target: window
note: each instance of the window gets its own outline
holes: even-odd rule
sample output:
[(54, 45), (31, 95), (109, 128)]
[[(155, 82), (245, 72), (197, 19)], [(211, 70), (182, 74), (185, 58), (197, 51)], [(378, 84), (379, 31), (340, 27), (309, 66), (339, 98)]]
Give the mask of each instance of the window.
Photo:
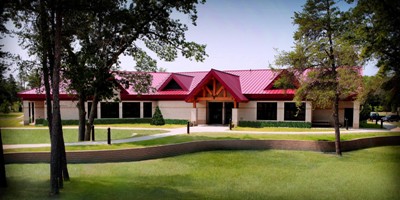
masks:
[(140, 118), (140, 102), (126, 102), (122, 103), (122, 106), (123, 118)]
[[(87, 111), (88, 109), (87, 116), (89, 118), (91, 110), (92, 104), (92, 102), (88, 102), (88, 106)], [(94, 118), (97, 118), (97, 109), (95, 109), (94, 113), (95, 111)]]
[(165, 86), (163, 90), (182, 90), (181, 86), (173, 79), (171, 79), (171, 81)]
[(101, 105), (101, 118), (119, 118), (119, 103), (117, 102), (102, 102)]
[(284, 120), (287, 121), (305, 121), (305, 103), (302, 103), (300, 107), (297, 107), (295, 103), (290, 102), (284, 104)]
[(143, 105), (144, 112), (144, 116), (142, 117), (147, 118), (151, 118), (152, 116), (152, 102), (144, 102)]
[(269, 103), (263, 102), (258, 102), (257, 105), (257, 120), (277, 120), (277, 103), (267, 102)]

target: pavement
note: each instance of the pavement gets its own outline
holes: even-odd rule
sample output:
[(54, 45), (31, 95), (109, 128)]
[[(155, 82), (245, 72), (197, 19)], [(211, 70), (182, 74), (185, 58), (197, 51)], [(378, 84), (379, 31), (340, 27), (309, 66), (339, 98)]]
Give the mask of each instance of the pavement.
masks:
[[(210, 132), (219, 133), (223, 133), (223, 132), (235, 134), (244, 134), (242, 133), (251, 134), (311, 134), (325, 134), (334, 133), (334, 131), (308, 132), (267, 132), (245, 131), (237, 131), (229, 130), (229, 126), (215, 125), (198, 125), (200, 126), (190, 127), (190, 133)], [(182, 135), (187, 134), (187, 126), (182, 128), (168, 129), (169, 132), (165, 133), (130, 138), (114, 140), (111, 141), (112, 144), (116, 144), (134, 142), (149, 140), (172, 136), (177, 135)], [(46, 147), (50, 147), (50, 144), (13, 144), (11, 145), (7, 144), (3, 145), (3, 149), (33, 148)], [(66, 146), (93, 145), (103, 145), (107, 144), (107, 141), (84, 141), (86, 142), (81, 142), (65, 143)], [(351, 129), (347, 130), (342, 128), (341, 130), (341, 134), (352, 133), (358, 133), (377, 132), (377, 129)], [(393, 125), (385, 122), (383, 125), (386, 130), (379, 130), (379, 132), (400, 132), (400, 128)], [(146, 129), (156, 129), (167, 130), (160, 128), (140, 128), (120, 127), (116, 127), (112, 129), (127, 129), (131, 130)], [(76, 127), (64, 127), (67, 128), (78, 128)], [(98, 127), (106, 129), (108, 127)], [(43, 127), (43, 129), (47, 129), (47, 127)]]

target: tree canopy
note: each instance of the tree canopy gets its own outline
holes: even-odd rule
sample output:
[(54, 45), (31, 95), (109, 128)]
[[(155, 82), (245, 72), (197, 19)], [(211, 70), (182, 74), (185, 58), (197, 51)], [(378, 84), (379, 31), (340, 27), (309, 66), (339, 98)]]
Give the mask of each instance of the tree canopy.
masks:
[(339, 100), (347, 98), (356, 93), (362, 83), (359, 73), (358, 63), (359, 59), (357, 46), (352, 45), (343, 38), (346, 32), (347, 19), (345, 14), (338, 8), (335, 1), (331, 0), (308, 0), (303, 7), (302, 12), (295, 12), (293, 19), (298, 28), (294, 34), (295, 44), (294, 50), (289, 52), (283, 51), (276, 57), (276, 63), (277, 65), (286, 67), (291, 74), (299, 77), (300, 85), (296, 91), (295, 98), (298, 103), (305, 100), (312, 101), (313, 107), (326, 108), (332, 108), (336, 139), (335, 143), (336, 147), (336, 154), (341, 155), (340, 145), (339, 114)]
[[(174, 18), (173, 13), (180, 13), (187, 16), (191, 19), (192, 24), (196, 25), (197, 13), (196, 7), (198, 3), (204, 3), (204, 0), (184, 0), (178, 1), (162, 0), (158, 1), (140, 0), (131, 1), (123, 0), (86, 1), (72, 0), (48, 0), (26, 1), (7, 1), (6, 8), (18, 30), (18, 34), (30, 55), (36, 55), (41, 71), (39, 74), (44, 77), (41, 81), (45, 84), (47, 112), (51, 142), (51, 156), (50, 169), (51, 194), (58, 194), (64, 179), (68, 177), (61, 121), (59, 91), (61, 79), (65, 78), (69, 86), (69, 90), (74, 90), (79, 96), (81, 101), (85, 102), (90, 96), (96, 106), (98, 101), (113, 97), (113, 91), (116, 87), (114, 70), (119, 66), (118, 57), (123, 54), (132, 56), (136, 62), (136, 74), (128, 76), (119, 75), (135, 88), (139, 92), (147, 92), (152, 78), (145, 73), (157, 70), (156, 63), (146, 52), (153, 51), (159, 58), (169, 61), (173, 61), (179, 53), (186, 58), (202, 61), (206, 57), (205, 46), (186, 40), (185, 33), (188, 29), (187, 25), (181, 22), (179, 18)], [(88, 121), (93, 120), (94, 115), (92, 112)]]
[[(358, 0), (356, 6), (351, 11), (351, 33), (348, 37), (352, 43), (361, 46), (361, 55), (364, 59), (377, 61), (376, 66), (380, 68), (380, 72), (384, 77), (382, 87), (384, 89), (388, 92), (387, 95), (388, 102), (395, 109), (400, 106), (400, 48), (400, 30), (398, 27), (400, 23), (400, 1), (394, 0)], [(348, 1), (353, 3), (353, 0)]]

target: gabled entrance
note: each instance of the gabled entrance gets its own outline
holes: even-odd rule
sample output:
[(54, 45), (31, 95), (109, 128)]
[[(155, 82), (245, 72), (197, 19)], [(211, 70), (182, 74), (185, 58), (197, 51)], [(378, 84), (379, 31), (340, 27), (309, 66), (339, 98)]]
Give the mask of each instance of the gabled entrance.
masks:
[(223, 103), (221, 102), (209, 102), (208, 105), (208, 124), (222, 124), (222, 123), (223, 115), (222, 117), (223, 111), (222, 113), (223, 107)]
[[(196, 106), (197, 102), (205, 102), (207, 111), (206, 119), (201, 119), (201, 121), (205, 121), (209, 124), (225, 124), (229, 123), (230, 118), (234, 121), (234, 115), (237, 122), (237, 106), (239, 102), (247, 102), (248, 100), (242, 93), (241, 87), (240, 80), (239, 76), (232, 74), (227, 73), (212, 69), (188, 95), (186, 102), (193, 102), (193, 109), (191, 112), (191, 121), (196, 125), (198, 120), (197, 118), (198, 112)], [(235, 109), (235, 114), (233, 114), (233, 109)]]

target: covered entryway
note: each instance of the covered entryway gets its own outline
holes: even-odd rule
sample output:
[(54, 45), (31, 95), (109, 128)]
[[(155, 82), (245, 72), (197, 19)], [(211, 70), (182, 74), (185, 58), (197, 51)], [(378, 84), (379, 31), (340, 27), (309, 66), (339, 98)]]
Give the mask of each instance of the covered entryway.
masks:
[(343, 123), (343, 126), (347, 125), (346, 124), (346, 118), (348, 121), (348, 125), (349, 127), (353, 127), (353, 115), (354, 109), (352, 108), (345, 108), (344, 113), (344, 119), (345, 119)]
[(205, 121), (209, 124), (228, 124), (231, 119), (233, 124), (237, 125), (239, 117), (238, 116), (238, 102), (248, 102), (248, 99), (242, 94), (240, 80), (239, 76), (216, 70), (212, 69), (188, 95), (188, 96), (184, 101), (193, 103), (193, 108), (191, 111), (191, 119), (190, 119), (193, 124), (197, 124), (198, 121), (202, 121), (205, 119), (198, 119), (199, 111), (198, 113), (197, 104), (199, 102), (206, 102), (206, 109), (207, 114), (205, 115), (207, 119)]
[(208, 124), (222, 124), (223, 114), (222, 116), (223, 104), (222, 102), (209, 102), (208, 105)]

